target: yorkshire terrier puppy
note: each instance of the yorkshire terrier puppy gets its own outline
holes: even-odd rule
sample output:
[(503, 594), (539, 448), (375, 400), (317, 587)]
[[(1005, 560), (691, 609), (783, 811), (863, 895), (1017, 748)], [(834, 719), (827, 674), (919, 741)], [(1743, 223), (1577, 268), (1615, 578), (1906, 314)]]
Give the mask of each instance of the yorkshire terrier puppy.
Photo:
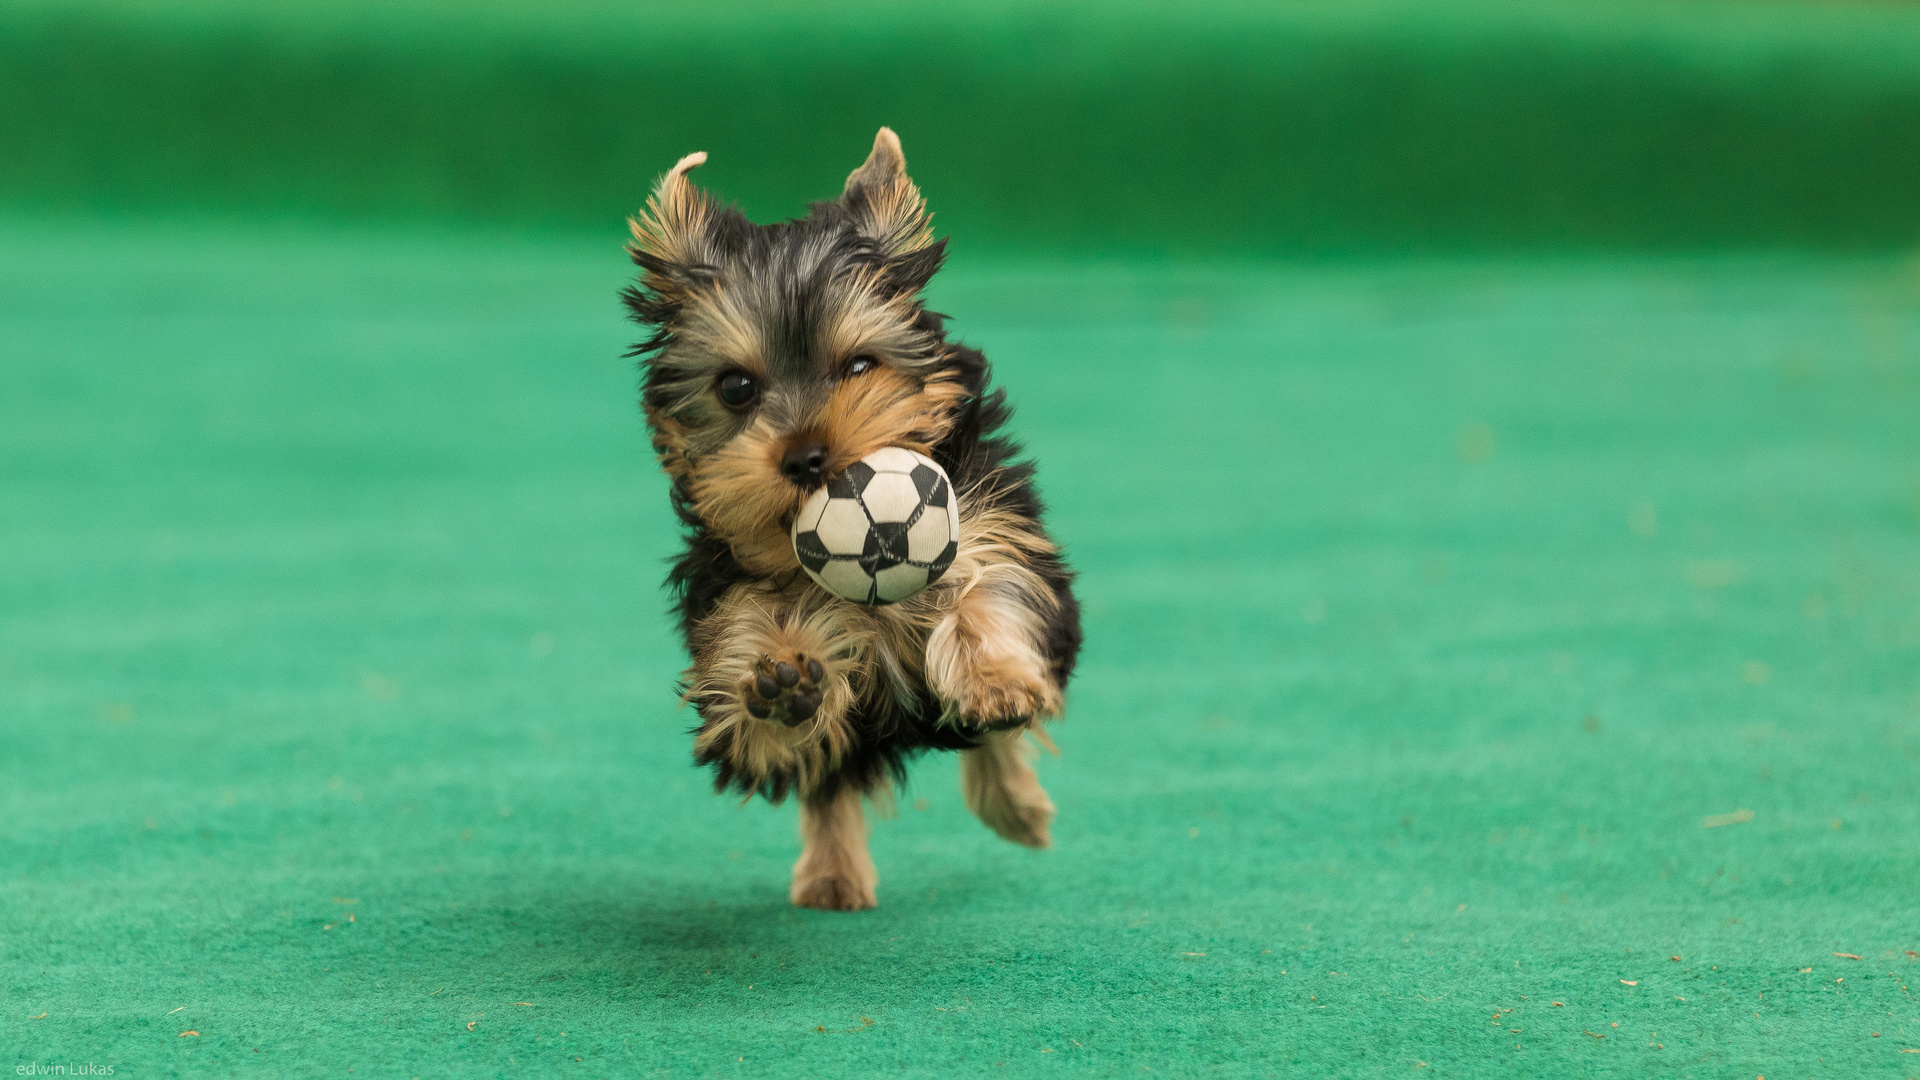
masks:
[[(668, 578), (692, 660), (682, 690), (699, 712), (694, 758), (714, 769), (716, 790), (799, 801), (803, 853), (793, 869), (791, 900), (798, 906), (847, 911), (875, 906), (878, 877), (869, 853), (862, 798), (887, 806), (911, 759), (927, 749), (960, 750), (963, 794), (971, 811), (1006, 840), (1046, 848), (1054, 808), (1031, 766), (1021, 736), (1057, 716), (1082, 638), (1071, 574), (1043, 527), (1031, 466), (1013, 461), (1020, 448), (997, 433), (1010, 414), (982, 353), (947, 339), (943, 315), (925, 309), (920, 293), (945, 259), (894, 132), (884, 127), (837, 200), (814, 203), (805, 219), (760, 226), (693, 186), (685, 175), (707, 157), (690, 153), (665, 174), (632, 227), (639, 282), (623, 294), (635, 320), (655, 330), (632, 354), (645, 358), (642, 403), (687, 543)], [(960, 509), (957, 555), (944, 576), (897, 605), (868, 606), (833, 596), (804, 574), (789, 534), (795, 514), (809, 493), (873, 451), (894, 445), (929, 455), (948, 472)]]

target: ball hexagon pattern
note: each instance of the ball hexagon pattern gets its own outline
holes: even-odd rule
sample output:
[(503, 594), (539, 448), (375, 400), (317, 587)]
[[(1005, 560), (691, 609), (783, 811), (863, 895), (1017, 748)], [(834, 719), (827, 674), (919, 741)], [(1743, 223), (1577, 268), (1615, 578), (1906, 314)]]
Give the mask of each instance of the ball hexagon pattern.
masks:
[(807, 498), (794, 519), (792, 538), (800, 563), (814, 581), (839, 597), (869, 605), (891, 604), (913, 596), (938, 579), (951, 566), (957, 552), (959, 510), (947, 473), (930, 458), (905, 448), (887, 446), (854, 463)]

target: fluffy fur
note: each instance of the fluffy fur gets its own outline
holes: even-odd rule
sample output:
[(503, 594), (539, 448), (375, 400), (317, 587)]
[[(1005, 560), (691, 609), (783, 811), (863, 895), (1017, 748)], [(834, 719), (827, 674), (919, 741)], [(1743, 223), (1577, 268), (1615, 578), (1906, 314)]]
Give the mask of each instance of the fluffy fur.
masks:
[[(664, 176), (633, 225), (630, 252), (642, 275), (624, 297), (634, 318), (654, 330), (633, 352), (644, 359), (643, 405), (687, 543), (668, 580), (692, 659), (682, 690), (701, 715), (694, 750), (721, 790), (800, 800), (804, 853), (795, 868), (792, 899), (801, 906), (847, 909), (873, 906), (877, 877), (868, 854), (861, 799), (886, 801), (913, 757), (928, 749), (962, 751), (966, 802), (983, 821), (1009, 840), (1044, 848), (1054, 808), (1019, 748), (1019, 736), (1060, 715), (1081, 637), (1070, 573), (1044, 528), (1032, 469), (999, 431), (1010, 415), (983, 354), (947, 339), (943, 316), (925, 308), (920, 293), (945, 258), (893, 132), (884, 128), (838, 200), (816, 203), (807, 218), (761, 226), (691, 185), (686, 174), (707, 156), (689, 154)], [(781, 465), (798, 446), (823, 450), (828, 476), (883, 446), (904, 446), (931, 456), (947, 470), (961, 506), (958, 557), (939, 582), (900, 604), (870, 608), (831, 596), (804, 576), (788, 537), (792, 518), (817, 477), (791, 480)]]

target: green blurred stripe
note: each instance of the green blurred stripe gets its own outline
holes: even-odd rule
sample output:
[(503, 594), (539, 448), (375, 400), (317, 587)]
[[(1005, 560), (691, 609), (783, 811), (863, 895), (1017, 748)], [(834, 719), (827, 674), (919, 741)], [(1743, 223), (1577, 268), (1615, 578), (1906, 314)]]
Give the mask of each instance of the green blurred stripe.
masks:
[(242, 4), (18, 0), (0, 12), (0, 202), (26, 207), (207, 209), (611, 227), (642, 198), (649, 179), (689, 149), (713, 153), (701, 179), (762, 218), (800, 213), (807, 198), (831, 196), (880, 123), (895, 125), (946, 229), (979, 246), (1132, 253), (1534, 246), (1898, 246), (1920, 235), (1920, 12), (1904, 7), (1776, 4), (1051, 4), (731, 4), (718, 11), (654, 4)]

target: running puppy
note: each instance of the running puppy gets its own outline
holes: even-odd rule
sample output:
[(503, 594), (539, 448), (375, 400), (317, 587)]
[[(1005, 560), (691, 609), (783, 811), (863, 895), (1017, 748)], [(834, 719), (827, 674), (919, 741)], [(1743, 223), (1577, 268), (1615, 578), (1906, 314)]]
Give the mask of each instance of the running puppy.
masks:
[[(805, 219), (760, 226), (691, 185), (685, 174), (707, 158), (691, 153), (666, 174), (631, 227), (640, 278), (623, 296), (635, 320), (655, 330), (632, 354), (644, 358), (643, 406), (688, 544), (669, 577), (692, 660), (682, 688), (700, 714), (694, 757), (714, 769), (716, 789), (799, 801), (803, 853), (794, 868), (790, 898), (798, 906), (845, 911), (873, 907), (878, 879), (868, 848), (862, 798), (886, 804), (912, 758), (926, 749), (960, 750), (966, 804), (986, 825), (1013, 842), (1046, 848), (1054, 808), (1023, 751), (1021, 736), (1057, 716), (1082, 638), (1070, 574), (1043, 527), (1031, 466), (1013, 462), (1020, 448), (996, 433), (1010, 414), (982, 353), (946, 339), (943, 315), (925, 309), (919, 293), (943, 263), (945, 240), (934, 241), (923, 197), (907, 175), (899, 139), (885, 127), (837, 200), (814, 203)], [(932, 456), (947, 471), (961, 507), (957, 557), (937, 583), (897, 605), (867, 606), (831, 596), (803, 573), (788, 532), (802, 499), (848, 465), (887, 445)]]

